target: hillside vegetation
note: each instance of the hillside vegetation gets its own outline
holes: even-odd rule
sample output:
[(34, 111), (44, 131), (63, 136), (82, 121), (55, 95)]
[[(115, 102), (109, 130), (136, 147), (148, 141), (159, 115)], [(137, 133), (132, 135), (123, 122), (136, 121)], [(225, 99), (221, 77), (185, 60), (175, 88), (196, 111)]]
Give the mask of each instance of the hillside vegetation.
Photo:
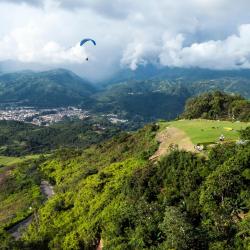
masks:
[[(135, 80), (126, 81), (108, 86), (103, 90), (94, 96), (96, 103), (93, 107), (94, 112), (113, 112), (131, 119), (149, 121), (154, 121), (157, 119), (165, 119), (170, 120), (175, 118), (183, 112), (186, 101), (192, 97), (196, 100), (196, 96), (200, 94), (202, 97), (196, 102), (201, 106), (194, 106), (192, 111), (192, 98), (187, 105), (189, 113), (185, 113), (185, 118), (199, 118), (202, 114), (204, 119), (214, 119), (219, 112), (226, 120), (228, 117), (243, 120), (249, 119), (249, 102), (239, 95), (240, 94), (246, 98), (250, 98), (250, 89), (249, 78), (244, 81), (227, 78), (222, 78), (214, 80), (207, 80), (193, 81), (188, 78), (180, 78), (176, 79), (156, 79), (135, 81)], [(210, 91), (210, 93), (203, 96), (202, 93)], [(219, 103), (208, 103), (212, 100)], [(212, 112), (206, 115), (208, 109)], [(220, 105), (221, 101), (225, 107)], [(213, 105), (215, 109), (211, 109)]]
[(250, 101), (247, 100), (238, 95), (231, 95), (218, 91), (214, 91), (216, 92), (211, 92), (199, 95), (198, 97), (194, 97), (188, 100), (185, 106), (184, 112), (181, 116), (182, 118), (191, 119), (201, 118), (208, 119), (218, 119), (231, 120), (250, 121)]
[(48, 127), (44, 126), (38, 126), (21, 122), (11, 121), (0, 121), (0, 155), (9, 156), (20, 156), (38, 153), (43, 153), (63, 147), (73, 147), (86, 148), (92, 144), (97, 143), (111, 137), (119, 132), (120, 130), (119, 126), (115, 126), (105, 119), (87, 119), (83, 121), (67, 121), (55, 124)]
[(95, 88), (85, 80), (71, 72), (62, 69), (43, 72), (37, 72), (37, 73), (29, 71), (5, 74), (0, 75), (0, 103), (2, 104), (15, 103), (19, 105), (27, 105), (39, 107), (53, 107), (74, 105), (83, 104), (87, 104), (90, 100), (90, 95), (95, 92)]
[[(40, 191), (40, 185), (41, 177), (37, 170), (38, 165), (41, 161), (40, 159), (27, 162), (27, 158), (22, 164), (19, 160), (19, 166), (16, 168), (14, 164), (18, 164), (17, 159), (11, 166), (0, 168), (0, 233), (3, 228), (8, 229), (20, 221), (24, 219), (38, 209), (41, 205), (44, 198)], [(2, 244), (3, 239), (1, 239), (0, 249), (6, 249)]]
[(108, 81), (104, 84), (104, 88), (111, 85), (116, 85), (117, 83), (138, 81), (142, 83), (142, 86), (144, 81), (154, 81), (152, 82), (169, 81), (178, 84), (182, 84), (183, 87), (186, 87), (191, 94), (194, 95), (200, 94), (206, 92), (219, 90), (228, 93), (236, 93), (241, 95), (248, 99), (250, 98), (250, 89), (249, 85), (250, 77), (250, 70), (246, 69), (236, 70), (218, 70), (204, 69), (196, 67), (190, 68), (168, 67), (160, 67), (156, 65), (148, 64), (139, 66), (136, 70), (124, 69), (119, 72)]
[[(169, 154), (162, 158), (156, 163), (147, 159), (157, 150), (158, 144), (155, 138), (161, 128), (156, 125), (149, 125), (135, 133), (124, 133), (106, 142), (89, 148), (83, 151), (71, 150), (63, 150), (59, 151), (39, 166), (39, 172), (54, 184), (56, 193), (37, 213), (38, 220), (34, 221), (20, 241), (15, 243), (8, 240), (8, 236), (2, 232), (2, 238), (5, 246), (11, 245), (12, 249), (96, 249), (101, 239), (105, 249), (247, 249), (250, 239), (249, 228), (249, 188), (250, 144), (240, 145), (233, 143), (219, 144), (210, 150), (207, 159), (192, 153), (172, 149)], [(243, 139), (249, 137), (249, 130), (245, 130)]]
[(3, 166), (10, 166), (15, 165), (22, 162), (27, 161), (31, 159), (34, 159), (39, 158), (40, 155), (32, 154), (33, 155), (28, 155), (20, 157), (12, 157), (4, 156), (0, 156), (0, 167)]
[(93, 109), (97, 112), (110, 112), (122, 115), (130, 119), (149, 121), (153, 121), (157, 119), (162, 118), (170, 120), (175, 118), (178, 114), (182, 113), (186, 99), (190, 97), (190, 93), (187, 89), (176, 82), (164, 80), (165, 81), (158, 81), (147, 80), (143, 81), (131, 81), (123, 82), (107, 88), (107, 89), (95, 95), (97, 102)]
[[(136, 71), (127, 70), (123, 70), (111, 79), (103, 83), (95, 84), (91, 84), (68, 70), (59, 69), (43, 72), (34, 72), (28, 71), (5, 74), (0, 74), (0, 105), (6, 105), (14, 103), (19, 106), (28, 105), (38, 107), (56, 107), (73, 105), (80, 106), (84, 109), (96, 114), (111, 113), (116, 113), (119, 117), (142, 123), (154, 121), (158, 119), (165, 119), (170, 120), (175, 118), (183, 112), (185, 103), (188, 98), (210, 91), (218, 91), (225, 92), (230, 94), (235, 93), (249, 99), (250, 97), (250, 70), (215, 71), (206, 69), (192, 68), (188, 69), (178, 68), (159, 68), (152, 65), (140, 66)], [(239, 99), (234, 108), (236, 118), (237, 113), (246, 103)]]
[[(166, 250), (164, 249), (187, 250), (191, 249), (198, 250), (248, 250), (250, 243), (250, 132), (249, 123), (226, 121), (198, 119), (194, 120), (182, 120), (150, 124), (135, 132), (123, 132), (107, 140), (81, 148), (74, 147), (58, 149), (49, 155), (17, 165), (0, 168), (0, 180), (2, 184), (0, 190), (0, 249), (16, 250), (23, 249), (31, 250), (36, 249), (92, 250), (99, 249), (103, 244), (103, 249), (115, 250), (131, 249)], [(32, 223), (24, 231), (18, 241), (14, 241), (8, 232), (11, 227), (31, 215), (33, 214)], [(39, 186), (44, 179), (50, 182), (54, 187), (55, 194), (46, 203)], [(212, 93), (215, 103), (227, 108), (236, 98), (220, 93)], [(212, 147), (205, 147), (202, 153), (195, 151), (192, 143), (199, 144), (212, 145)], [(218, 137), (223, 132), (226, 140), (218, 142)], [(226, 110), (222, 109), (217, 113), (219, 117), (223, 117)], [(217, 106), (209, 106), (208, 113)]]

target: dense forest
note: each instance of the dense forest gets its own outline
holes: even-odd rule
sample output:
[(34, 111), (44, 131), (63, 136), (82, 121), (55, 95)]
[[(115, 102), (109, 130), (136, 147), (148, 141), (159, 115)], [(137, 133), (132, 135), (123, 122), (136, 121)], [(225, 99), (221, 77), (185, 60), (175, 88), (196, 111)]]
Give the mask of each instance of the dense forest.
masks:
[(160, 118), (170, 120), (176, 118), (178, 114), (182, 113), (185, 102), (191, 95), (190, 91), (186, 87), (175, 81), (162, 80), (162, 81), (147, 80), (143, 81), (128, 81), (113, 85), (95, 95), (96, 102), (93, 108), (94, 112), (111, 112), (125, 117), (130, 120), (141, 121), (154, 121)]
[[(250, 241), (249, 221), (250, 179), (249, 173), (250, 159), (250, 147), (249, 143), (242, 145), (231, 143), (216, 146), (211, 149), (206, 157), (172, 148), (172, 152), (157, 163), (147, 160), (159, 146), (154, 136), (160, 128), (156, 125), (149, 125), (134, 134), (123, 133), (106, 142), (91, 147), (85, 150), (60, 150), (48, 159), (38, 164), (37, 173), (48, 180), (56, 186), (56, 195), (36, 212), (36, 218), (25, 234), (19, 241), (13, 242), (5, 232), (1, 233), (2, 249), (95, 249), (101, 239), (104, 245), (104, 249), (248, 249)], [(241, 132), (243, 140), (249, 138), (249, 129)], [(25, 185), (34, 185), (32, 181)]]
[(45, 153), (62, 147), (71, 148), (84, 148), (109, 138), (116, 134), (127, 127), (120, 125), (115, 125), (103, 118), (98, 119), (96, 118), (88, 118), (83, 121), (79, 120), (73, 121), (65, 121), (48, 126), (38, 126), (26, 123), (13, 121), (0, 121), (0, 155), (11, 156), (20, 156), (37, 153)]
[(216, 92), (211, 92), (202, 94), (197, 97), (190, 98), (186, 103), (184, 112), (181, 116), (182, 118), (191, 119), (199, 118), (208, 119), (222, 119), (227, 120), (250, 121), (250, 101), (245, 99), (239, 95), (231, 95), (218, 91), (214, 91)]

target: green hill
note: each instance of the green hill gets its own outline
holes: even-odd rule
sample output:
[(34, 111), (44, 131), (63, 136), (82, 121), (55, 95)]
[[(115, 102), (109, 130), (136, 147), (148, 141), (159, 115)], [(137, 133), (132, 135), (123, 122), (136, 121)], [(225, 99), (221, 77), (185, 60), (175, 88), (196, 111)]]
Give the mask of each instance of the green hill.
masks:
[(244, 97), (248, 99), (250, 99), (250, 81), (248, 78), (240, 77), (230, 77), (226, 76), (228, 77), (214, 78), (210, 78), (212, 79), (194, 81), (191, 85), (192, 93), (197, 94), (214, 91), (220, 91), (231, 94), (239, 94)]
[(90, 96), (95, 92), (95, 88), (89, 83), (73, 73), (63, 69), (60, 69), (43, 72), (36, 72), (27, 71), (0, 75), (0, 103), (17, 103), (20, 105), (26, 105), (42, 107), (51, 107), (75, 105), (82, 103), (88, 103), (90, 100)]
[(127, 68), (124, 68), (119, 71), (107, 81), (103, 85), (115, 84), (121, 82), (132, 80), (149, 80), (147, 79), (154, 80), (167, 80), (165, 79), (171, 80), (182, 79), (187, 82), (193, 82), (203, 80), (219, 79), (228, 78), (232, 78), (250, 79), (250, 69), (226, 70), (217, 70), (195, 67), (186, 68), (176, 67), (164, 67), (158, 64), (148, 64), (144, 65), (139, 65), (136, 70), (132, 70)]
[(249, 126), (250, 126), (250, 122), (235, 122), (215, 120), (196, 119), (194, 120), (180, 120), (160, 123), (162, 128), (171, 127), (180, 129), (186, 133), (186, 134), (191, 140), (195, 144), (203, 144), (201, 143), (209, 144), (213, 144), (217, 142), (222, 133), (225, 137), (225, 141), (228, 142), (235, 141), (239, 139), (240, 135), (239, 131), (244, 129)]
[(130, 119), (149, 121), (153, 121), (160, 118), (165, 119), (172, 119), (182, 112), (186, 100), (190, 95), (189, 91), (184, 87), (173, 81), (166, 81), (168, 80), (160, 81), (147, 80), (143, 81), (129, 81), (114, 85), (99, 93), (95, 97), (97, 101), (95, 108), (95, 111), (100, 112), (111, 112), (121, 114)]
[[(17, 168), (5, 181), (14, 182), (14, 188), (8, 187), (0, 191), (5, 193), (0, 204), (0, 216), (7, 207), (12, 207), (12, 215), (11, 220), (4, 217), (4, 223), (0, 224), (0, 234), (2, 245), (13, 249), (96, 249), (101, 242), (106, 249), (220, 249), (247, 249), (249, 242), (249, 186), (250, 144), (240, 145), (233, 143), (219, 144), (209, 150), (206, 158), (200, 155), (172, 148), (156, 162), (148, 159), (157, 151), (159, 144), (156, 138), (166, 126), (178, 127), (184, 130), (194, 140), (198, 140), (193, 137), (194, 131), (200, 131), (206, 121), (201, 124), (197, 120), (188, 126), (179, 121), (157, 125), (153, 123), (134, 133), (123, 133), (105, 142), (90, 147), (84, 150), (59, 150), (53, 155), (36, 163)], [(22, 217), (32, 200), (36, 205), (36, 218), (21, 239), (16, 243), (3, 231), (6, 226), (10, 227), (11, 222), (21, 217), (19, 212), (15, 218), (16, 209), (15, 203), (21, 204)], [(37, 189), (38, 181), (37, 176), (41, 175), (55, 185), (56, 194), (39, 209), (39, 193)], [(21, 188), (20, 183), (34, 196), (28, 199), (25, 195), (20, 201), (14, 194)], [(207, 134), (199, 133), (199, 140), (203, 141), (207, 140)], [(236, 129), (244, 126), (230, 123)], [(247, 130), (243, 136), (249, 136)], [(32, 175), (26, 177), (31, 171)], [(233, 134), (232, 139), (237, 138)]]
[[(214, 76), (210, 71), (195, 69), (186, 70), (168, 69), (168, 74), (164, 75), (162, 77), (144, 80), (133, 80), (133, 78), (122, 82), (107, 84), (95, 97), (96, 102), (92, 109), (96, 111), (109, 112), (117, 113), (131, 119), (149, 121), (153, 121), (157, 119), (166, 119), (170, 120), (175, 118), (183, 112), (185, 104), (188, 98), (193, 97), (208, 92), (214, 92), (218, 91), (232, 95), (240, 95), (246, 99), (250, 99), (250, 79), (247, 71), (215, 72)], [(235, 102), (235, 109), (242, 109), (242, 104)], [(240, 114), (245, 117), (238, 117), (241, 119), (248, 119), (247, 117), (248, 110), (246, 110), (246, 114)], [(136, 73), (134, 73), (134, 79), (137, 78)], [(197, 118), (197, 116), (192, 116), (192, 118)], [(238, 98), (239, 101), (243, 98)], [(206, 118), (211, 118), (208, 115)], [(235, 114), (237, 117), (237, 112)]]
[(187, 102), (185, 106), (185, 110), (181, 116), (182, 118), (191, 119), (199, 118), (210, 119), (216, 119), (231, 120), (235, 121), (237, 120), (246, 121), (250, 121), (250, 101), (247, 100), (238, 95), (228, 94), (218, 91), (210, 92), (202, 94), (196, 97), (190, 98)]
[(75, 147), (84, 148), (109, 138), (120, 131), (119, 125), (115, 125), (104, 119), (91, 118), (83, 121), (68, 121), (62, 122), (49, 126), (38, 126), (21, 122), (11, 121), (0, 121), (0, 155), (11, 156), (20, 156), (38, 153), (45, 153), (63, 147), (70, 148)]
[(230, 93), (237, 93), (249, 99), (250, 97), (250, 69), (232, 70), (218, 70), (204, 69), (196, 67), (187, 68), (163, 67), (158, 65), (148, 64), (144, 66), (139, 66), (136, 70), (124, 69), (120, 71), (108, 81), (106, 81), (102, 86), (107, 86), (114, 85), (121, 82), (126, 82), (133, 81), (137, 80), (142, 82), (146, 80), (155, 81), (162, 81), (166, 80), (184, 84), (184, 87), (189, 88), (192, 95), (212, 91), (218, 90)]

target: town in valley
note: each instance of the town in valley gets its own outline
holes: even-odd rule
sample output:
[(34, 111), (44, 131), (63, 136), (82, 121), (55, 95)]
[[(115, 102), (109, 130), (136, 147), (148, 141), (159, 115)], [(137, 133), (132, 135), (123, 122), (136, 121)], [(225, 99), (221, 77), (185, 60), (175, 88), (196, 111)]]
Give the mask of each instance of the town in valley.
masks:
[[(42, 109), (31, 107), (4, 107), (0, 108), (0, 120), (11, 120), (30, 123), (40, 126), (48, 126), (55, 123), (65, 120), (73, 120), (77, 119), (79, 120), (83, 120), (93, 115), (88, 111), (77, 107), (69, 106), (70, 107), (50, 108), (42, 108)], [(102, 116), (107, 118), (110, 122), (114, 124), (121, 123), (125, 123), (128, 121), (123, 119), (119, 119), (117, 115), (112, 113), (110, 114), (102, 114)]]

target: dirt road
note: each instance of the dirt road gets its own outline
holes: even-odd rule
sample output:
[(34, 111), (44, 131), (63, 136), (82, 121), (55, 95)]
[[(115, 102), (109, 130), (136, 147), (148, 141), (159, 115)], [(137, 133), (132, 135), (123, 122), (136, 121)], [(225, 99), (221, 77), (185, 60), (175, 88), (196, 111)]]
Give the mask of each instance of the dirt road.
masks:
[[(9, 233), (17, 240), (22, 236), (22, 232), (30, 225), (33, 220), (33, 215), (30, 215), (30, 216), (21, 221), (17, 224), (8, 230)], [(40, 187), (41, 191), (46, 198), (47, 200), (55, 194), (54, 191), (53, 186), (48, 183), (50, 182), (43, 180), (41, 183)]]

